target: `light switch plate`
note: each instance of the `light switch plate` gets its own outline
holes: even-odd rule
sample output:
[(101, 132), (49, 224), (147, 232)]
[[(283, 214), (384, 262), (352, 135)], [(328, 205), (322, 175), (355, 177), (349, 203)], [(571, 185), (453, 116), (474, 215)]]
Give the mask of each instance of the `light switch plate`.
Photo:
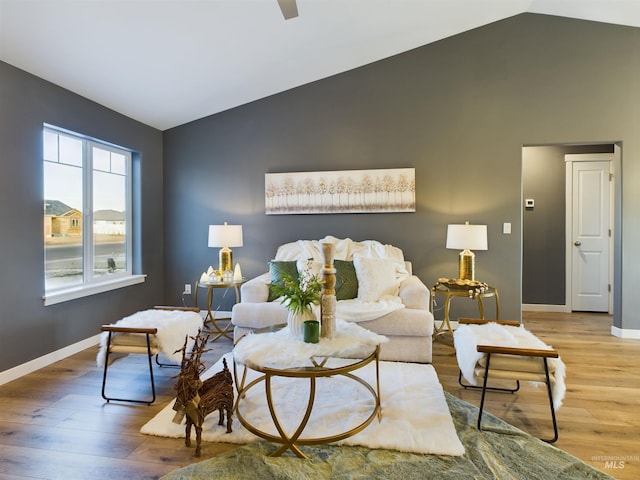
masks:
[(503, 224), (503, 234), (511, 234), (511, 223), (507, 223), (509, 222)]

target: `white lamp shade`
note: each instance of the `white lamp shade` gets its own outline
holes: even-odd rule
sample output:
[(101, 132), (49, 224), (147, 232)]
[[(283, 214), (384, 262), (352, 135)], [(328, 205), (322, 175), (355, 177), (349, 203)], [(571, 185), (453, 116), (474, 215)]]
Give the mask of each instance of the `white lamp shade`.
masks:
[(228, 225), (225, 221), (224, 225), (209, 225), (208, 244), (209, 247), (243, 247), (242, 225)]
[(465, 224), (452, 224), (448, 225), (447, 231), (446, 248), (450, 249), (465, 250), (488, 250), (487, 233), (487, 225), (471, 225), (467, 223)]

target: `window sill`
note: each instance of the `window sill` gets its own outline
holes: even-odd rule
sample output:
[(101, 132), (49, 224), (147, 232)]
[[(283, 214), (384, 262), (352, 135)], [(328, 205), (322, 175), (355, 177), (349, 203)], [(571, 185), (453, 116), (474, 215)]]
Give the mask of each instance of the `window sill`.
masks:
[(105, 282), (104, 282), (61, 290), (48, 294), (43, 297), (43, 304), (46, 306), (64, 302), (84, 297), (141, 283), (145, 281), (147, 275), (134, 275)]

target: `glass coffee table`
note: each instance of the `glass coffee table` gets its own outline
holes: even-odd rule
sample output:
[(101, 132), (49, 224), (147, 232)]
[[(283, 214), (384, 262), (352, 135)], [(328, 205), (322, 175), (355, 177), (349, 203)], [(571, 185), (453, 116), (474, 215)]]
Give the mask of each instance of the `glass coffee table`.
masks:
[[(259, 437), (281, 445), (271, 456), (279, 456), (289, 450), (302, 459), (308, 457), (298, 448), (302, 445), (326, 444), (350, 437), (365, 429), (375, 418), (381, 419), (379, 364), (380, 342), (366, 330), (352, 323), (349, 332), (341, 332), (339, 327), (333, 339), (322, 338), (318, 344), (307, 344), (290, 336), (287, 328), (271, 332), (246, 335), (234, 348), (234, 379), (238, 392), (235, 410), (238, 419), (246, 429)], [(368, 399), (368, 412), (357, 418), (356, 425), (332, 425), (330, 433), (320, 436), (303, 436), (312, 418), (312, 410), (324, 408), (316, 403), (319, 382), (355, 382), (353, 388), (360, 390), (362, 395)], [(283, 383), (283, 379), (293, 379), (287, 381), (304, 382), (308, 395), (301, 409), (301, 416), (286, 428), (283, 422), (291, 423), (292, 419), (279, 417), (278, 391), (273, 384)], [(275, 429), (270, 431), (254, 422), (250, 406), (265, 401)], [(370, 364), (375, 364), (375, 386), (361, 377), (359, 370)], [(352, 398), (344, 398), (343, 407), (349, 410)], [(368, 332), (362, 336), (355, 328)], [(332, 389), (333, 383), (321, 387)], [(296, 386), (296, 392), (304, 388)], [(348, 343), (347, 351), (342, 347)]]

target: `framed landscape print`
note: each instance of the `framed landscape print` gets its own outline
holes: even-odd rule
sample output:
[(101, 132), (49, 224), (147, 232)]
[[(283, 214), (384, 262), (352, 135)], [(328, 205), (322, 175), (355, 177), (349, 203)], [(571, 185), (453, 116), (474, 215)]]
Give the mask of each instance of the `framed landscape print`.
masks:
[(399, 168), (397, 169), (381, 169), (280, 173), (265, 173), (265, 214), (307, 214), (415, 212), (415, 168)]

